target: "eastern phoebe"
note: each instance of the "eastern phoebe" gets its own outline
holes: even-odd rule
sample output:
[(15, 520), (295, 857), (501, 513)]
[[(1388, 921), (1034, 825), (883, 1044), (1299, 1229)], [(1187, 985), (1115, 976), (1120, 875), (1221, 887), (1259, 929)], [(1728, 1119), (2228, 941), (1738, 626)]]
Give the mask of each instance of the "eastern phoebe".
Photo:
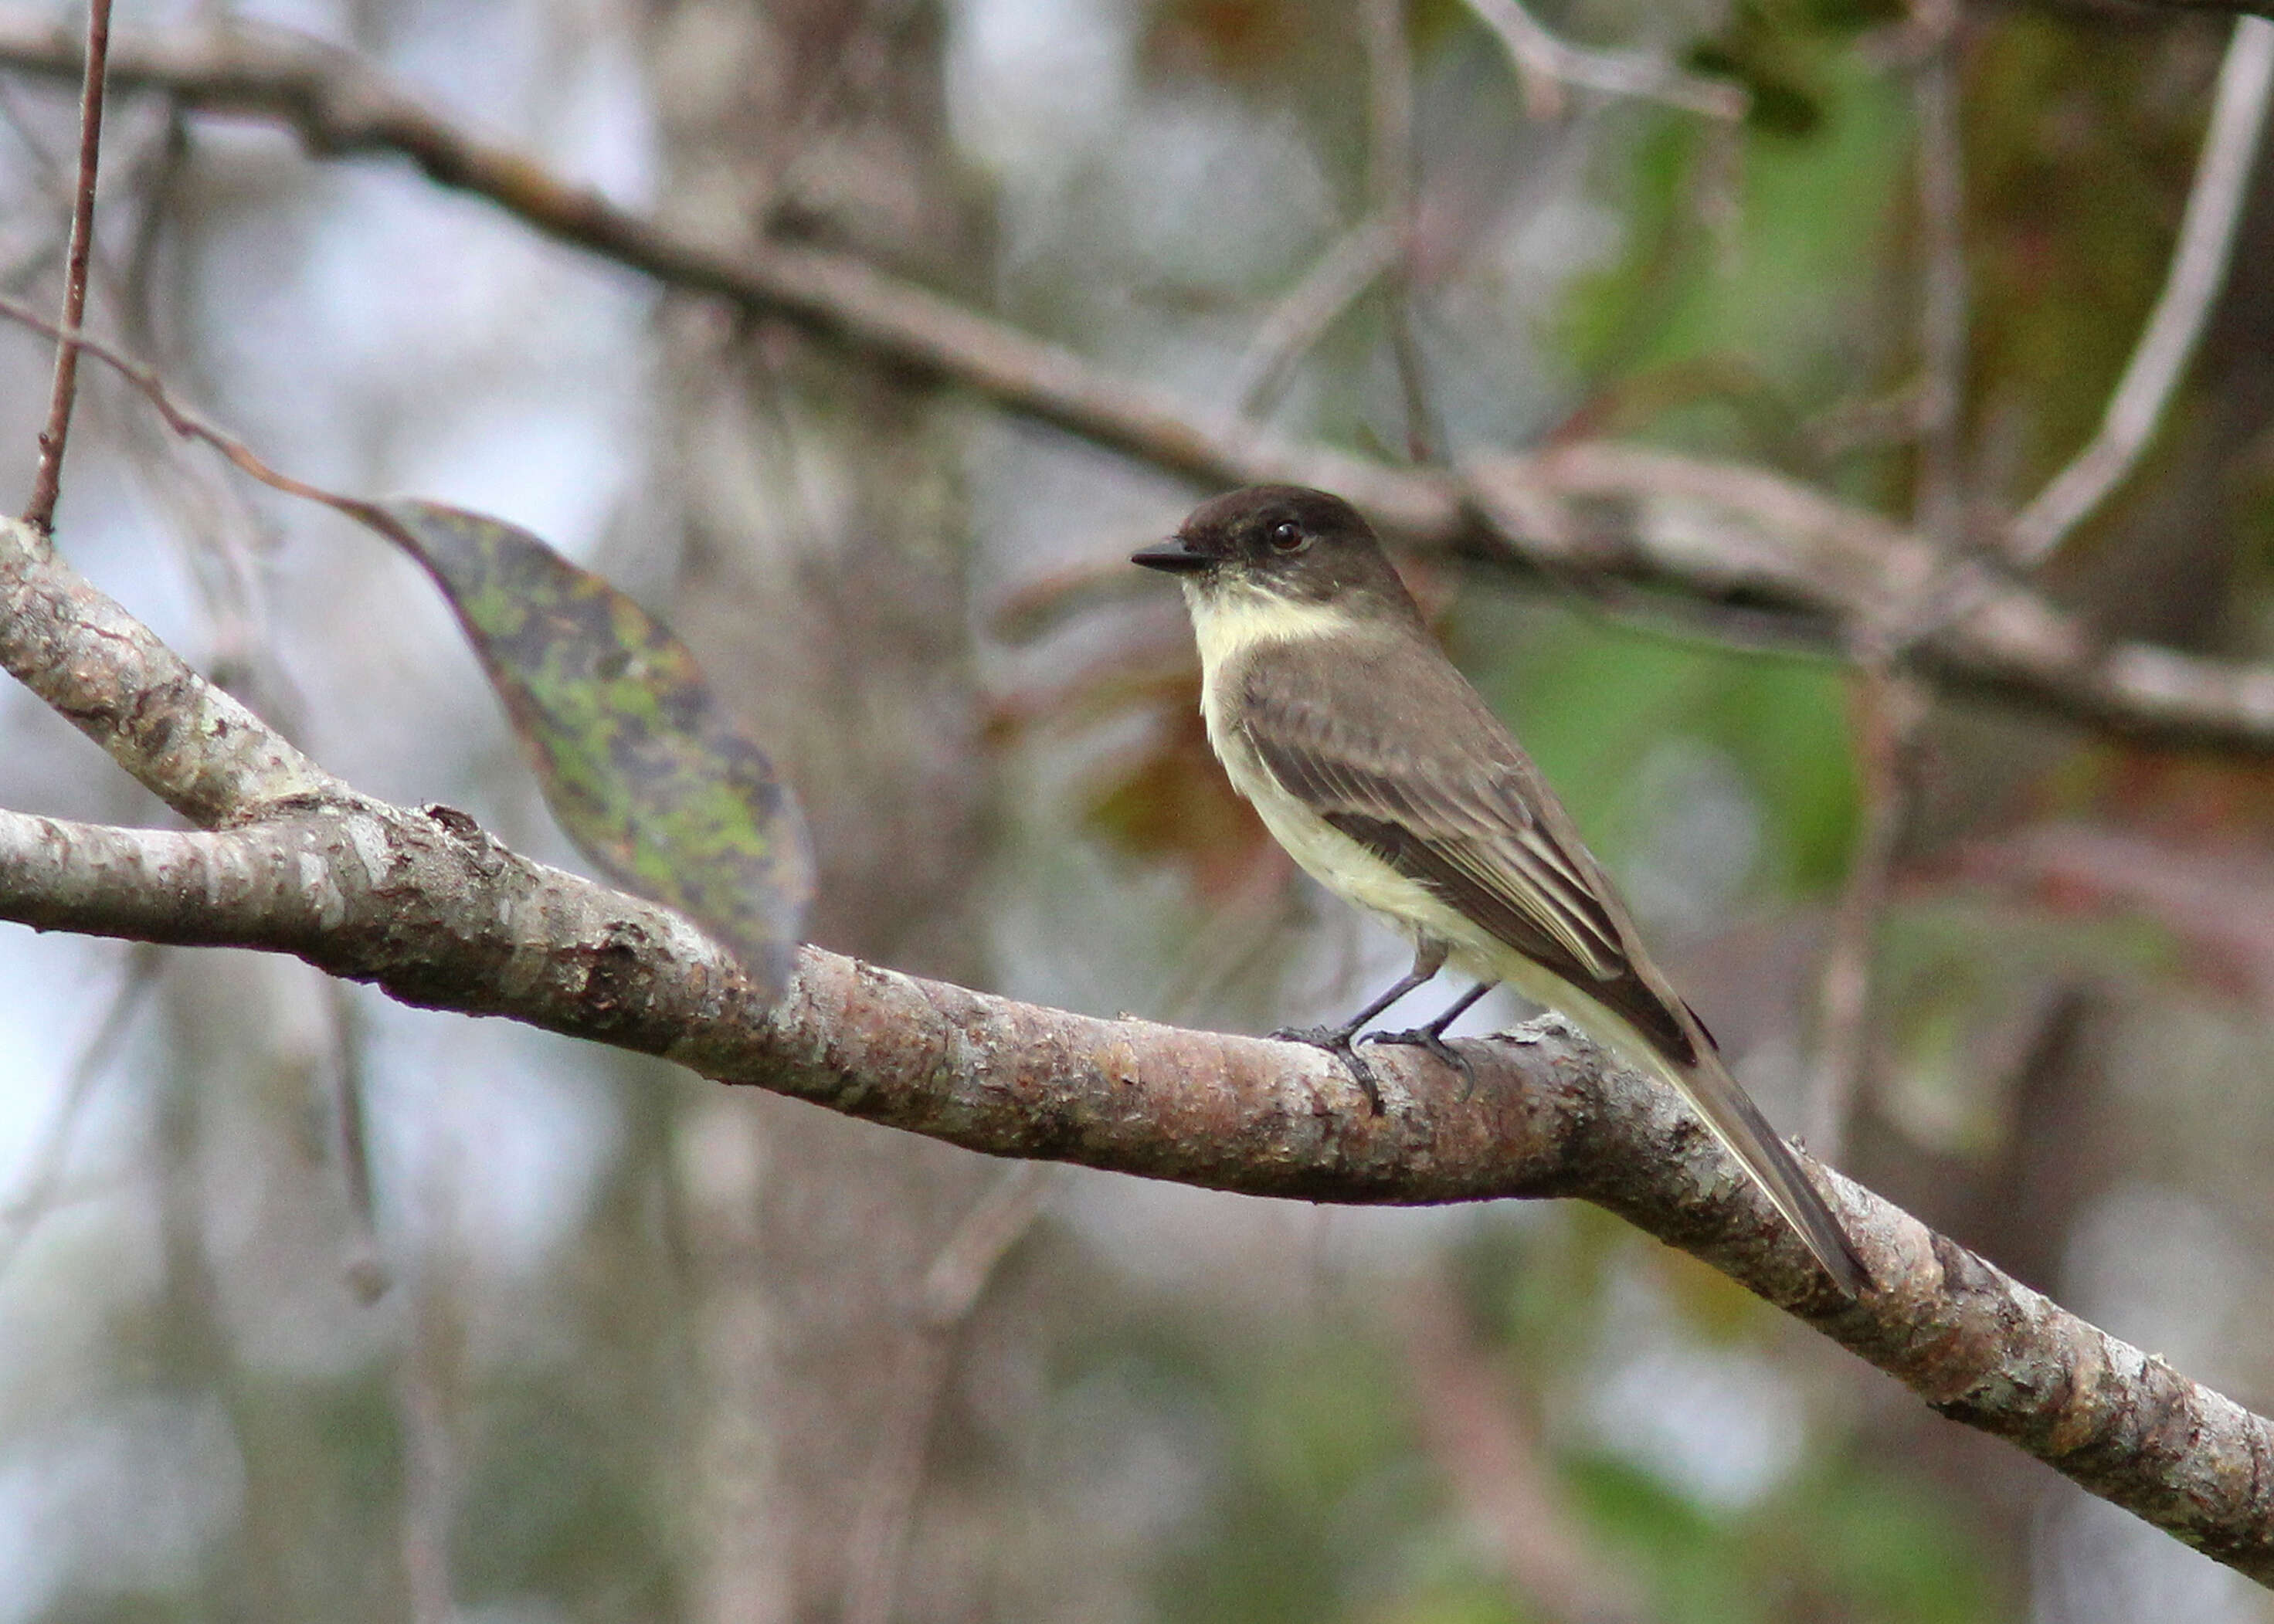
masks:
[(1676, 1086), (1851, 1297), (1870, 1277), (1842, 1226), (1721, 1060), (1711, 1034), (1647, 956), (1628, 910), (1537, 769), (1434, 641), (1365, 519), (1337, 496), (1294, 486), (1261, 486), (1224, 494), (1193, 511), (1172, 539), (1134, 553), (1133, 562), (1181, 575), (1200, 650), (1206, 732), (1231, 782), (1299, 865), (1341, 898), (1387, 921), (1415, 944), (1413, 971), (1344, 1026), (1274, 1034), (1329, 1049), (1344, 1059), (1377, 1110), (1380, 1096), (1352, 1041), (1365, 1025), (1450, 962), (1480, 983), (1431, 1026), (1374, 1039), (1414, 1044), (1461, 1066), (1442, 1035), (1453, 1019), (1495, 983), (1570, 1015), (1623, 1058)]

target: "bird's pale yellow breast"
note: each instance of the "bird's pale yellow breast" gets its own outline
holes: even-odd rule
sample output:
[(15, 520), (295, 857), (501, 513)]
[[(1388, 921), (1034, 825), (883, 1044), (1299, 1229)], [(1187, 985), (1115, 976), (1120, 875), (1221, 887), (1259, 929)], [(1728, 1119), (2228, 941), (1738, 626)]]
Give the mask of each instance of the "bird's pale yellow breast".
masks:
[(1291, 799), (1269, 777), (1229, 714), (1246, 659), (1258, 648), (1273, 643), (1321, 637), (1353, 629), (1351, 617), (1338, 610), (1238, 586), (1203, 587), (1187, 583), (1186, 594), (1202, 668), (1201, 709), (1210, 743), (1239, 793), (1256, 804), (1284, 845), (1287, 842), (1261, 798)]
[(1478, 928), (1453, 912), (1418, 881), (1398, 871), (1331, 824), (1274, 778), (1238, 725), (1234, 704), (1248, 662), (1270, 645), (1337, 634), (1365, 637), (1367, 631), (1344, 611), (1253, 591), (1219, 588), (1188, 591), (1202, 666), (1201, 709), (1209, 741), (1236, 791), (1254, 807), (1275, 838), (1298, 864), (1323, 885), (1409, 936), (1425, 930), (1462, 946), (1472, 937), (1487, 941)]

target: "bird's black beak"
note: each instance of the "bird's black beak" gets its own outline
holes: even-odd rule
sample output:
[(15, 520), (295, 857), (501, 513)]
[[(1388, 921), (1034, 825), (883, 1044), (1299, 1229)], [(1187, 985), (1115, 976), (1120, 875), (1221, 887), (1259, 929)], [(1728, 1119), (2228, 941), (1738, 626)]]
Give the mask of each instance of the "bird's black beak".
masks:
[(1132, 555), (1131, 562), (1143, 567), (1174, 573), (1189, 573), (1207, 568), (1214, 561), (1206, 554), (1193, 550), (1180, 535), (1138, 551)]

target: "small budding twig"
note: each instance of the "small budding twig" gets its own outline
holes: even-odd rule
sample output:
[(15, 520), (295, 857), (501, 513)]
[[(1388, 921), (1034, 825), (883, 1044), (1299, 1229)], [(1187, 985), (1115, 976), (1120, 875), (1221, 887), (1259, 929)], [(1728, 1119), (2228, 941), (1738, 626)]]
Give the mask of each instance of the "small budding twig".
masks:
[(60, 328), (54, 374), (48, 417), (39, 437), (40, 455), (32, 493), (23, 520), (43, 536), (50, 534), (60, 489), (62, 463), (74, 402), (79, 342), (76, 335), (83, 320), (91, 259), (94, 206), (109, 28), (110, 0), (91, 0), (81, 102), (80, 136)]
[(233, 465), (254, 479), (284, 493), (313, 500), (355, 516), (370, 507), (350, 497), (304, 483), (269, 466), (243, 441), (174, 400), (158, 372), (73, 327), (54, 323), (21, 301), (0, 294), (0, 320), (10, 320), (54, 339), (73, 355), (81, 350), (109, 366), (148, 401), (169, 430), (180, 437), (203, 442), (222, 454)]

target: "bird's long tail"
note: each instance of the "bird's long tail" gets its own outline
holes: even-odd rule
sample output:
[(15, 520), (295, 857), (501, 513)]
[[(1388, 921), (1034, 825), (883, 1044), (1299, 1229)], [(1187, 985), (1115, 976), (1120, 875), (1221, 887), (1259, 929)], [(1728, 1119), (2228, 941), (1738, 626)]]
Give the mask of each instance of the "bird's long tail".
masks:
[(1661, 1057), (1656, 1069), (1677, 1087), (1796, 1230), (1834, 1280), (1853, 1298), (1871, 1282), (1869, 1272), (1845, 1229), (1803, 1170), (1796, 1156), (1728, 1071), (1702, 1026), (1697, 1034), (1698, 1062), (1686, 1065)]

